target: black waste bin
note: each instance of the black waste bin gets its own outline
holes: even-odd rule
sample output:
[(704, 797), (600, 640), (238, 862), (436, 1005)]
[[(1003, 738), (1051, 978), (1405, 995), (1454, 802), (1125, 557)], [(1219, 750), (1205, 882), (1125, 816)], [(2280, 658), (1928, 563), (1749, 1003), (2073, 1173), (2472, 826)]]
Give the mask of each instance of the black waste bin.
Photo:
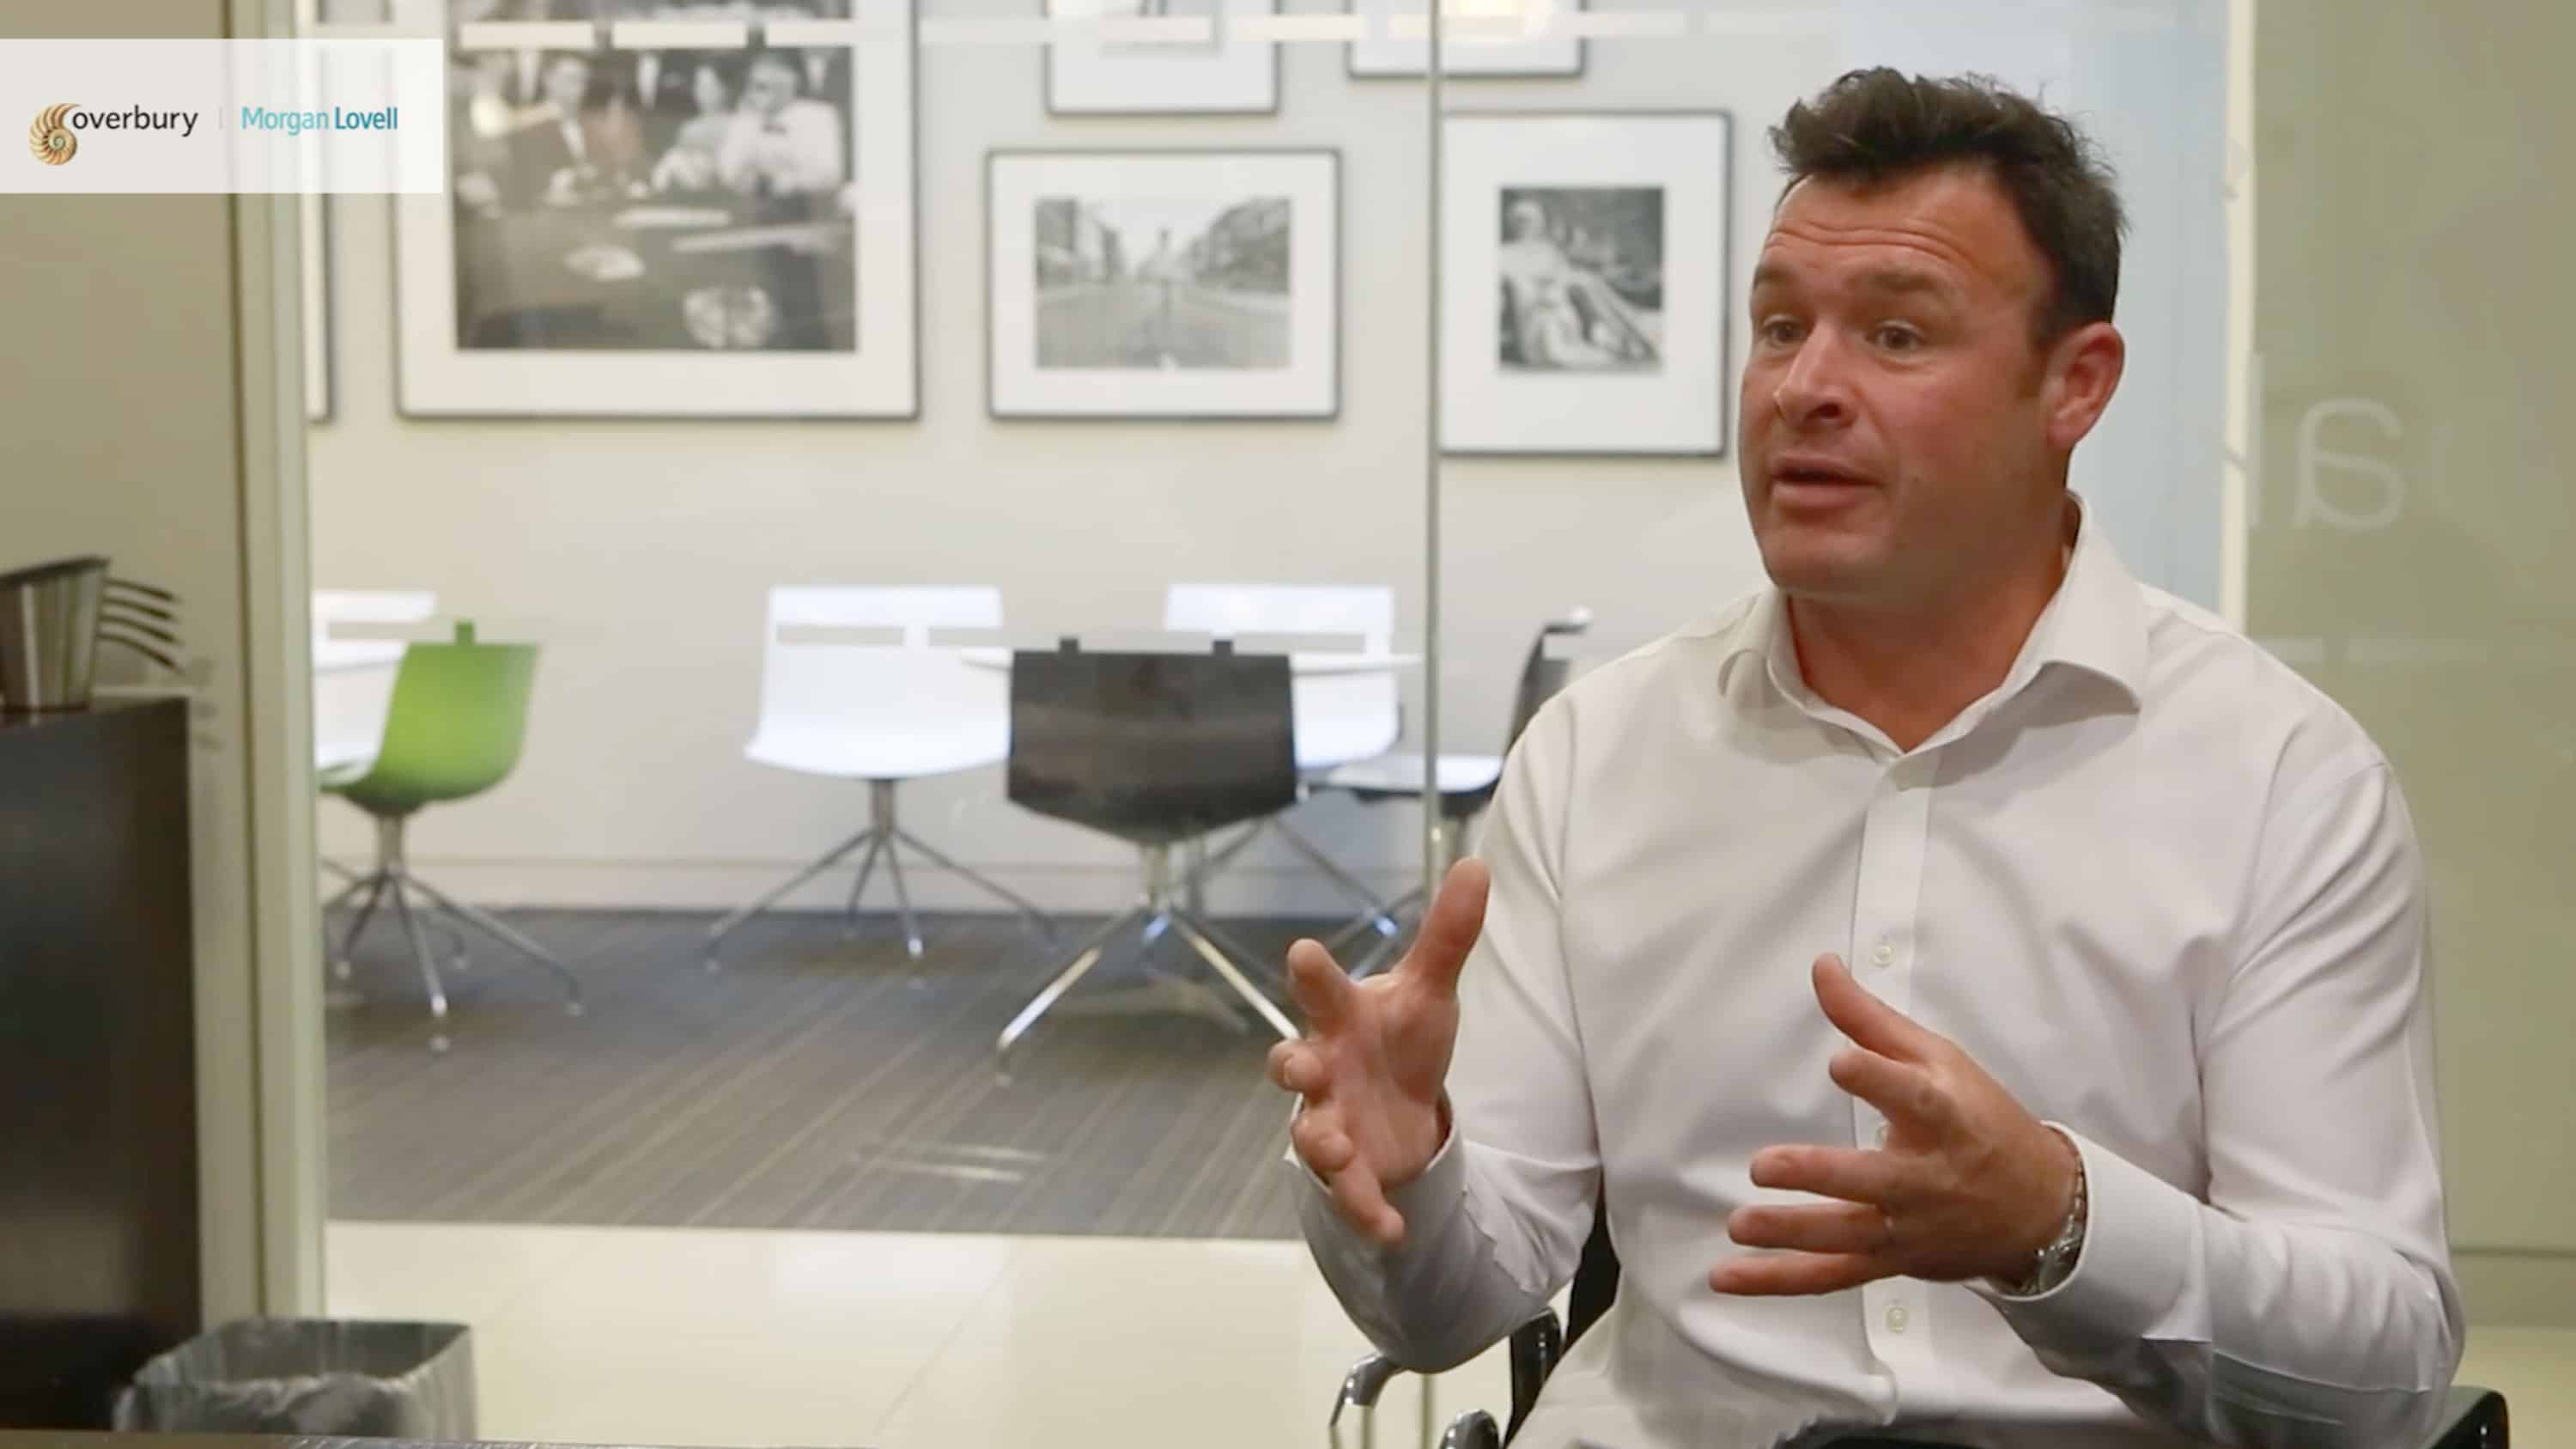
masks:
[(475, 1400), (469, 1332), (462, 1324), (257, 1318), (223, 1325), (147, 1362), (117, 1399), (113, 1425), (118, 1431), (225, 1432), (458, 1441), (475, 1438)]

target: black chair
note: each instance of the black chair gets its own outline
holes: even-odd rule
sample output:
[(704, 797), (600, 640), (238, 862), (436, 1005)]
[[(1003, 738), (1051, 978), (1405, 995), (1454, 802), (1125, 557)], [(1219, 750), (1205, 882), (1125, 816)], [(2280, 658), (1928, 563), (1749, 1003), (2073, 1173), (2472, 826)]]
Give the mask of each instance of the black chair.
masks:
[[(1516, 1435), (1538, 1398), (1545, 1381), (1571, 1344), (1604, 1315), (1615, 1298), (1621, 1268), (1607, 1230), (1607, 1212), (1596, 1202), (1595, 1221), (1570, 1286), (1565, 1324), (1549, 1308), (1514, 1332), (1509, 1343), (1511, 1402), (1506, 1428), (1498, 1429), (1490, 1413), (1477, 1409), (1452, 1420), (1439, 1440), (1442, 1449), (1498, 1449)], [(2509, 1449), (2509, 1416), (2501, 1393), (2462, 1384), (2451, 1389), (2443, 1416), (2431, 1434), (2421, 1441), (2422, 1449)], [(1357, 1408), (1365, 1421), (1387, 1382), (1403, 1370), (1382, 1354), (1364, 1356), (1349, 1373), (1332, 1410), (1327, 1430), (1338, 1447), (1343, 1411)], [(1931, 1442), (1862, 1435), (1834, 1440), (1835, 1449), (1945, 1449)], [(1374, 1436), (1363, 1429), (1364, 1445)]]
[[(1491, 803), (1501, 777), (1505, 757), (1442, 752), (1433, 767), (1445, 860), (1456, 860), (1470, 849), (1473, 824)], [(1541, 626), (1524, 657), (1503, 742), (1506, 755), (1543, 704), (1563, 689), (1572, 674), (1571, 661), (1548, 653), (1551, 639), (1584, 635), (1591, 625), (1590, 610), (1579, 607)], [(1325, 774), (1321, 787), (1343, 791), (1367, 805), (1421, 800), (1426, 790), (1425, 760), (1420, 752), (1399, 752), (1339, 767)], [(1354, 944), (1372, 933), (1379, 937), (1366, 954), (1348, 964), (1349, 975), (1363, 978), (1385, 965), (1402, 941), (1404, 926), (1417, 921), (1428, 900), (1428, 888), (1418, 885), (1399, 899), (1359, 916), (1327, 943), (1338, 959)]]
[[(1285, 1040), (1299, 1035), (1296, 1026), (1250, 978), (1256, 959), (1183, 904), (1171, 849), (1216, 830), (1268, 817), (1295, 802), (1299, 790), (1292, 735), (1290, 663), (1286, 656), (1237, 654), (1224, 644), (1208, 654), (1087, 652), (1068, 645), (1060, 650), (1018, 652), (1012, 667), (1007, 798), (1037, 813), (1090, 828), (1136, 844), (1143, 858), (1142, 887), (1138, 903), (1092, 936), (1001, 1033), (997, 1047), (1004, 1054), (1097, 964), (1115, 938), (1134, 930), (1148, 950), (1167, 930), (1179, 936), (1235, 995)], [(1163, 979), (1163, 989), (1216, 999), (1222, 1018), (1240, 1028), (1240, 1016), (1198, 983)]]

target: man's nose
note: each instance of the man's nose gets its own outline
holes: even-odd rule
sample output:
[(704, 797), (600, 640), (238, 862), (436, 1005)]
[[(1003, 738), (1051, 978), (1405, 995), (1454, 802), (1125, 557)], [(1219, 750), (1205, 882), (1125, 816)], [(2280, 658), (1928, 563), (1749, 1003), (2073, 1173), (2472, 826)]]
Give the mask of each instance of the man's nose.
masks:
[(1773, 402), (1782, 420), (1798, 428), (1829, 426), (1848, 420), (1851, 412), (1843, 349), (1831, 333), (1819, 329), (1802, 340), (1774, 389)]

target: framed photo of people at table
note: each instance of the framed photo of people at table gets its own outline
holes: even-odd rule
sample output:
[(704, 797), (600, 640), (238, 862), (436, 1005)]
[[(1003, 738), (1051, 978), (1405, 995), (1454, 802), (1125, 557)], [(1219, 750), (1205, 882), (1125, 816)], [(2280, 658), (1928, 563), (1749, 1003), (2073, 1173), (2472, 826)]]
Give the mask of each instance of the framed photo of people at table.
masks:
[(472, 20), (492, 0), (460, 0), (450, 8), (450, 195), (395, 199), (399, 406), (409, 416), (915, 417), (918, 411), (912, 0), (807, 0), (691, 5), (663, 0), (607, 0), (586, 19)]
[(989, 407), (995, 417), (1323, 418), (1338, 411), (1339, 153), (1331, 150), (995, 151), (987, 163)]
[(1517, 113), (1454, 113), (1445, 118), (1441, 240), (1442, 442), (1451, 453), (1724, 455), (1729, 434), (1730, 118), (1723, 112)]

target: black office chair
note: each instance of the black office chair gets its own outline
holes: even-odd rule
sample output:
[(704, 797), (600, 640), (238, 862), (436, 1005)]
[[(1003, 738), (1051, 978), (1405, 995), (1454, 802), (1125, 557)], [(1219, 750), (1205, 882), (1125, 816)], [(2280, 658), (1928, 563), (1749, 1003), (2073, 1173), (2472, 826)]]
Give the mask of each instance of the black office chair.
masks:
[[(1184, 905), (1172, 861), (1173, 846), (1240, 823), (1266, 818), (1296, 801), (1298, 786), (1292, 731), (1290, 663), (1286, 656), (1237, 654), (1224, 644), (1208, 654), (1086, 652), (1069, 643), (1057, 651), (1020, 651), (1012, 668), (1007, 798), (1032, 811), (1113, 835), (1139, 846), (1144, 866), (1138, 904), (1093, 935), (1000, 1034), (998, 1050), (1005, 1053), (1101, 960), (1110, 942), (1133, 929), (1148, 950), (1167, 930), (1179, 936), (1234, 994), (1285, 1040), (1299, 1030), (1249, 976), (1257, 959)], [(1166, 980), (1163, 986), (1213, 996), (1197, 984)], [(1223, 1018), (1240, 1027), (1240, 1018), (1217, 997)]]
[[(1498, 1430), (1491, 1414), (1477, 1409), (1452, 1420), (1438, 1441), (1442, 1449), (1499, 1449), (1515, 1435), (1535, 1404), (1546, 1379), (1570, 1345), (1605, 1314), (1615, 1297), (1621, 1267), (1609, 1237), (1606, 1209), (1596, 1201), (1595, 1219), (1569, 1290), (1567, 1319), (1562, 1326), (1551, 1308), (1514, 1331), (1509, 1344), (1511, 1403), (1506, 1427)], [(2509, 1449), (2509, 1420), (2505, 1398), (2492, 1390), (2462, 1385), (2451, 1389), (2443, 1416), (2421, 1449)], [(1382, 1354), (1364, 1356), (1347, 1375), (1328, 1421), (1328, 1433), (1337, 1447), (1344, 1410), (1357, 1408), (1365, 1423), (1386, 1383), (1403, 1370)], [(1835, 1449), (1945, 1449), (1936, 1443), (1862, 1434), (1834, 1441)], [(1364, 1446), (1374, 1434), (1363, 1428)]]

